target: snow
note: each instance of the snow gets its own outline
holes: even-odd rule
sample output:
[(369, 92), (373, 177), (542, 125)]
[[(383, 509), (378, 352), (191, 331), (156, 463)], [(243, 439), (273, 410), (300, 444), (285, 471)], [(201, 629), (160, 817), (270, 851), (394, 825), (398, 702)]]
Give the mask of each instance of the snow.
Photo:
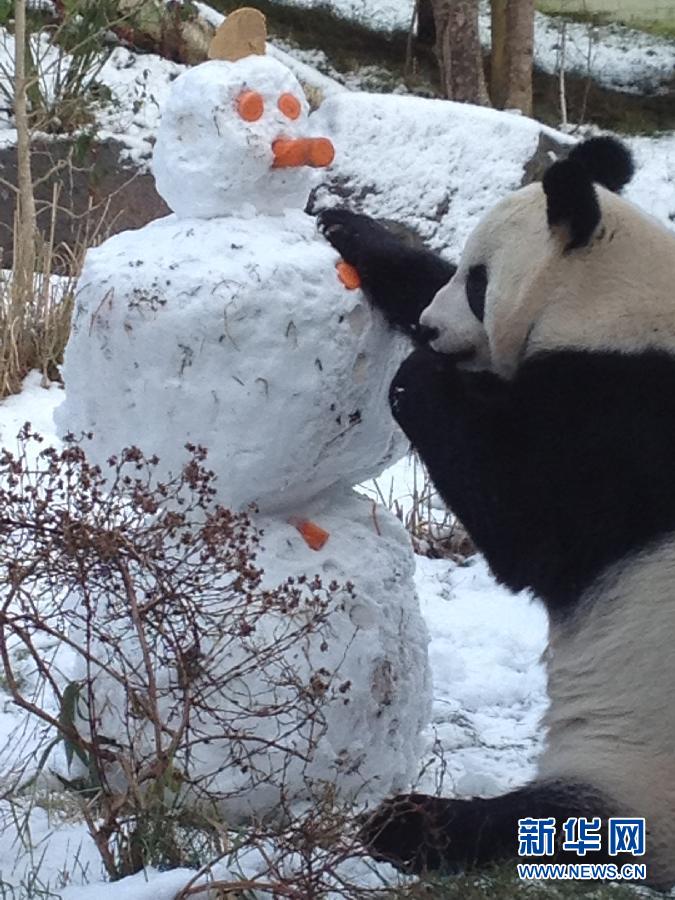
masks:
[[(307, 136), (307, 104), (298, 102), (298, 119), (282, 114), (278, 98), (302, 93), (293, 75), (277, 61), (255, 56), (233, 63), (213, 60), (183, 74), (173, 83), (157, 142), (154, 166), (160, 191), (179, 213), (114, 237), (89, 252), (78, 286), (73, 328), (65, 356), (66, 399), (55, 415), (60, 433), (94, 432), (86, 454), (102, 468), (126, 446), (135, 445), (160, 460), (157, 476), (162, 482), (181, 472), (187, 442), (209, 448), (208, 466), (217, 476), (215, 500), (232, 509), (256, 507), (254, 521), (263, 536), (259, 559), (267, 590), (303, 574), (354, 587), (330, 613), (330, 638), (313, 632), (288, 648), (284, 663), (305, 686), (324, 668), (344, 685), (322, 704), (322, 728), (310, 717), (285, 726), (278, 717), (255, 711), (284, 704), (293, 691), (282, 673), (244, 664), (245, 649), (222, 642), (223, 623), (232, 620), (229, 584), (216, 591), (208, 614), (219, 623), (215, 636), (200, 618), (200, 646), (211, 662), (216, 690), (207, 709), (201, 709), (187, 756), (178, 762), (209, 789), (225, 820), (235, 825), (277, 811), (286, 802), (309, 799), (309, 784), (329, 782), (341, 798), (376, 801), (410, 783), (420, 754), (419, 736), (429, 716), (428, 639), (412, 581), (414, 563), (408, 535), (394, 516), (353, 492), (350, 486), (377, 473), (404, 451), (404, 441), (386, 407), (387, 388), (408, 347), (370, 306), (359, 289), (348, 290), (336, 273), (337, 255), (315, 229), (314, 220), (292, 205), (304, 204), (309, 188), (303, 167), (294, 167), (289, 176), (275, 167), (275, 141)], [(153, 731), (143, 719), (139, 725), (129, 719), (127, 694), (111, 671), (127, 658), (130, 684), (143, 653), (137, 634), (129, 632), (124, 607), (112, 608), (104, 596), (94, 604), (103, 638), (94, 643), (97, 665), (89, 702), (105, 734), (131, 733), (129, 740), (150, 766)], [(277, 646), (292, 615), (271, 611), (256, 627), (257, 638)], [(168, 716), (180, 705), (181, 681), (166, 664), (157, 683)], [(223, 710), (253, 709), (235, 713), (239, 731), (254, 737), (236, 742), (247, 763), (229, 758), (232, 724), (223, 735)], [(241, 91), (256, 91), (265, 103), (262, 115), (249, 123), (237, 112)], [(298, 521), (316, 522), (329, 536), (324, 545), (310, 549), (296, 527)], [(84, 658), (73, 679), (84, 680), (92, 665)], [(246, 676), (235, 675), (240, 653)], [(76, 623), (68, 631), (74, 641), (82, 626)]]
[[(30, 48), (35, 67), (37, 88), (46, 105), (52, 102), (68, 70), (69, 56), (49, 41), (47, 34), (43, 33), (30, 35)], [(4, 103), (11, 94), (10, 80), (13, 75), (14, 68), (15, 38), (6, 28), (0, 28), (0, 99)]]
[(541, 746), (537, 726), (546, 708), (545, 672), (540, 660), (547, 638), (547, 617), (542, 604), (525, 592), (515, 595), (496, 585), (483, 558), (473, 557), (464, 565), (453, 565), (447, 561), (417, 557), (416, 579), (423, 613), (431, 635), (430, 656), (434, 687), (434, 705), (431, 725), (427, 732), (427, 754), (431, 759), (441, 746), (444, 766), (432, 765), (419, 786), (429, 793), (439, 789), (453, 796), (495, 796), (523, 783), (534, 774), (535, 758)]
[[(420, 767), (425, 770), (415, 786), (422, 790), (442, 789), (443, 793), (460, 796), (495, 794), (527, 780), (532, 774), (541, 738), (536, 725), (546, 706), (544, 670), (539, 659), (547, 640), (547, 620), (540, 604), (525, 594), (515, 595), (496, 585), (483, 560), (477, 557), (460, 567), (449, 561), (416, 557), (415, 585), (430, 638), (429, 653), (433, 679), (433, 705), (431, 723), (422, 734), (424, 745)], [(339, 541), (321, 556), (303, 547), (294, 531), (278, 521), (275, 527), (271, 558), (264, 563), (273, 581), (289, 569), (290, 564), (315, 568), (329, 560), (329, 573), (340, 579), (339, 567), (351, 566), (356, 553), (361, 558), (360, 540), (376, 541), (370, 503), (346, 500), (342, 512), (331, 504), (330, 515), (320, 509), (321, 499), (306, 510)], [(35, 839), (48, 849), (43, 876), (55, 884), (78, 846), (87, 874), (72, 870), (68, 882), (97, 881), (98, 861), (84, 826), (48, 821), (35, 811)], [(22, 393), (0, 404), (0, 443), (12, 447), (14, 433), (27, 418), (51, 440), (57, 441), (50, 429), (50, 416), (64, 395), (60, 388), (41, 389), (39, 376), (35, 372), (27, 378)], [(162, 873), (150, 870), (112, 885), (96, 884), (96, 891), (116, 900), (171, 897), (195, 873), (184, 870)], [(11, 843), (9, 829), (0, 848), (1, 876), (18, 884), (23, 867), (31, 864), (26, 852)], [(385, 601), (392, 615), (375, 626), (393, 629), (420, 628), (414, 619), (395, 624), (396, 610), (411, 612), (410, 601), (402, 601), (407, 577), (404, 572), (399, 583), (401, 591)], [(406, 563), (408, 550), (400, 543), (400, 530), (393, 531), (385, 511), (376, 511), (380, 530), (387, 529), (390, 542), (381, 543), (386, 566), (389, 553), (397, 554), (399, 566)], [(70, 887), (60, 893), (64, 900), (83, 900), (91, 895), (92, 887)], [(406, 485), (411, 468), (403, 461), (393, 469), (397, 485)], [(8, 711), (0, 722), (3, 731), (21, 720), (18, 713)], [(365, 670), (374, 653), (365, 640), (360, 647)], [(382, 577), (377, 569), (364, 574), (369, 581)], [(419, 631), (413, 649), (422, 647), (423, 631)], [(12, 860), (13, 876), (1, 860)], [(423, 705), (416, 701), (413, 707), (419, 716)], [(365, 622), (367, 615), (361, 610), (357, 621)], [(356, 502), (362, 508), (356, 513), (351, 506)], [(270, 517), (263, 523), (269, 534)], [(373, 590), (366, 582), (364, 594)]]
[[(280, 584), (286, 576), (318, 572), (322, 580), (355, 584), (354, 598), (344, 597), (342, 609), (335, 610), (330, 619), (331, 636), (328, 649), (310, 654), (310, 672), (323, 667), (336, 672), (338, 681), (351, 683), (346, 705), (340, 696), (323, 710), (328, 726), (311, 764), (302, 775), (316, 779), (335, 778), (338, 791), (361, 801), (382, 799), (388, 793), (406, 788), (415, 773), (421, 750), (420, 735), (430, 718), (431, 688), (427, 657), (428, 633), (421, 616), (413, 579), (415, 563), (407, 534), (393, 514), (351, 491), (326, 493), (305, 506), (302, 513), (330, 533), (330, 539), (319, 552), (310, 549), (292, 526), (275, 517), (261, 517), (264, 549), (259, 558), (268, 585)], [(254, 803), (249, 791), (246, 803)]]
[[(129, 161), (142, 168), (147, 167), (160, 117), (159, 110), (164, 103), (171, 83), (186, 67), (151, 54), (136, 54), (124, 48), (116, 48), (95, 79), (111, 91), (113, 103), (102, 103), (95, 112), (101, 140), (112, 136), (126, 144)], [(627, 91), (647, 90), (656, 92), (666, 90), (675, 66), (675, 41), (657, 37), (617, 25), (597, 26), (568, 22), (566, 26), (564, 70), (584, 76), (588, 74), (589, 62), (593, 78), (607, 87)], [(313, 51), (291, 48), (282, 41), (278, 47), (268, 43), (268, 54), (290, 68), (299, 80), (326, 97), (354, 88), (386, 82), (387, 75), (375, 67), (347, 76), (336, 73), (320, 50)], [(338, 15), (361, 21), (369, 27), (386, 31), (409, 27), (412, 15), (413, 0), (329, 0), (329, 5)], [(535, 20), (535, 64), (549, 74), (560, 70), (561, 19), (537, 13)], [(66, 54), (58, 54), (42, 41), (39, 66), (42, 86), (48, 95), (52, 92), (57, 70), (69, 63)], [(0, 27), (0, 89), (7, 84), (13, 63), (13, 37)], [(0, 110), (0, 147), (15, 142), (16, 133), (5, 110)], [(216, 28), (225, 17), (205, 3), (196, 3), (202, 17)], [(490, 43), (489, 15), (485, 6), (481, 15), (481, 36), (485, 47)], [(324, 0), (292, 0), (297, 6), (325, 6)]]
[[(266, 54), (281, 62), (294, 73), (301, 82), (321, 92), (324, 97), (333, 93), (345, 91), (344, 86), (333, 78), (322, 74), (315, 66), (306, 64), (298, 57), (273, 44), (268, 42), (266, 46)], [(195, 5), (203, 19), (217, 29), (225, 19), (225, 15), (217, 11), (207, 4), (202, 2), (196, 2)]]
[(127, 159), (143, 170), (151, 157), (156, 133), (161, 116), (160, 111), (166, 101), (172, 83), (186, 67), (153, 54), (136, 54), (123, 47), (116, 47), (100, 71), (98, 81), (111, 91), (111, 102), (103, 104), (95, 110), (100, 139), (105, 140), (112, 137), (124, 144), (127, 150)]
[[(561, 61), (561, 46), (563, 19), (536, 12), (535, 19), (534, 61), (536, 67), (548, 73), (559, 73), (562, 64), (566, 72), (586, 76), (590, 70), (594, 79), (607, 88), (631, 92), (661, 92), (667, 90), (675, 68), (675, 41), (650, 35), (638, 30), (616, 24), (597, 25), (565, 21), (565, 54)], [(378, 31), (408, 30), (413, 20), (414, 0), (282, 0), (288, 5), (306, 8), (327, 7), (338, 16)], [(488, 49), (491, 41), (489, 3), (482, 2), (479, 22), (481, 42)]]
[[(596, 82), (610, 89), (634, 93), (659, 93), (668, 91), (675, 67), (675, 40), (657, 37), (638, 30), (615, 24), (599, 25), (573, 22), (535, 13), (535, 66), (548, 73), (559, 73), (562, 61), (565, 72), (583, 76), (590, 75)], [(482, 15), (482, 41), (489, 46), (487, 15)], [(563, 23), (565, 31), (565, 53), (561, 61)]]
[[(572, 146), (576, 139), (518, 114), (418, 97), (347, 92), (328, 97), (313, 116), (316, 128), (331, 135), (337, 153), (323, 183), (313, 192), (312, 209), (343, 205), (379, 218), (403, 223), (434, 248), (455, 262), (478, 219), (507, 194), (523, 185), (525, 163), (536, 153), (541, 136), (551, 139), (556, 147)], [(671, 133), (653, 137), (621, 137), (635, 155), (637, 173), (624, 192), (627, 198), (672, 228), (675, 222), (675, 138)]]
[(316, 8), (327, 8), (337, 16), (360, 23), (366, 27), (379, 31), (407, 30), (410, 26), (412, 20), (414, 5), (414, 0), (281, 0), (287, 5), (309, 9)]
[(63, 401), (64, 393), (60, 386), (55, 383), (49, 383), (46, 388), (42, 384), (42, 378), (38, 372), (32, 371), (24, 380), (21, 393), (6, 398), (0, 402), (0, 446), (12, 448), (17, 435), (25, 422), (29, 421), (35, 430), (43, 436), (51, 445), (57, 441), (53, 418), (54, 411)]
[(499, 198), (522, 185), (524, 163), (535, 153), (541, 133), (549, 134), (564, 145), (572, 140), (529, 118), (465, 104), (413, 97), (351, 93), (328, 97), (313, 117), (317, 127), (332, 137), (337, 153), (326, 182), (317, 190), (314, 203), (317, 208), (346, 204), (368, 214), (405, 223), (416, 231), (431, 247), (447, 252), (456, 259), (477, 220)]
[(184, 444), (190, 441), (210, 448), (209, 465), (219, 477), (220, 500), (236, 509), (254, 501), (262, 508), (300, 512), (301, 503), (336, 484), (352, 484), (372, 476), (403, 453), (405, 445), (386, 408), (387, 386), (406, 350), (404, 339), (394, 336), (358, 290), (348, 291), (339, 280), (335, 268), (337, 254), (315, 230), (314, 220), (297, 210), (283, 215), (203, 220), (168, 217), (137, 231), (120, 234), (88, 253), (77, 296), (73, 333), (66, 352), (64, 374), (69, 386), (65, 406), (58, 412), (59, 433), (95, 431), (91, 454), (101, 462), (132, 443), (161, 457), (162, 472), (178, 472), (185, 461)]
[(625, 140), (634, 155), (636, 167), (635, 176), (624, 191), (624, 196), (644, 209), (670, 227), (675, 229), (675, 134), (667, 134), (652, 138), (636, 137)]
[[(109, 884), (96, 884), (95, 891), (97, 900), (175, 900), (176, 896), (194, 876), (194, 871), (182, 868), (161, 872), (151, 868), (137, 874)], [(60, 893), (62, 900), (92, 900), (93, 885), (70, 887)]]
[[(176, 754), (175, 766), (189, 774), (191, 787), (181, 792), (181, 808), (204, 804), (203, 785), (208, 785), (209, 803), (219, 807), (223, 820), (233, 827), (275, 814), (290, 804), (311, 800), (314, 785), (327, 782), (340, 800), (376, 803), (390, 793), (404, 789), (414, 776), (422, 747), (420, 735), (429, 718), (431, 690), (427, 657), (428, 634), (420, 613), (413, 581), (414, 559), (407, 535), (394, 516), (350, 490), (330, 492), (304, 506), (303, 514), (329, 532), (328, 542), (318, 551), (309, 548), (295, 527), (277, 515), (252, 517), (262, 536), (256, 563), (264, 572), (262, 587), (271, 591), (291, 577), (318, 576), (325, 584), (354, 585), (353, 593), (342, 589), (331, 603), (327, 627), (289, 640), (305, 620), (302, 603), (297, 611), (272, 609), (255, 621), (255, 652), (235, 637), (231, 624), (242, 607), (231, 599), (232, 572), (224, 572), (212, 588), (203, 589), (203, 615), (198, 626), (201, 657), (211, 676), (200, 684), (210, 698), (192, 717), (189, 738)], [(118, 607), (94, 590), (98, 627), (105, 638), (88, 643), (97, 662), (88, 715), (97, 718), (99, 733), (118, 735), (124, 746), (132, 745), (141, 770), (154, 760), (154, 735), (148, 721), (128, 714), (128, 695), (109, 672), (123, 672), (137, 694), (142, 695), (146, 673), (135, 676), (142, 653), (135, 633), (129, 628), (123, 605)], [(182, 685), (168, 661), (156, 675), (157, 690), (168, 727), (177, 729), (182, 711)], [(324, 673), (325, 690), (319, 716), (310, 715), (314, 708), (297, 699), (296, 680), (308, 687), (318, 672)], [(70, 680), (85, 679), (92, 664), (82, 656)], [(87, 627), (76, 612), (69, 633), (73, 639)], [(264, 647), (287, 647), (281, 661), (270, 657)], [(124, 784), (112, 770), (109, 781), (123, 790)], [(233, 750), (232, 732), (240, 735)], [(122, 658), (132, 662), (122, 670)], [(84, 720), (79, 729), (87, 734)]]

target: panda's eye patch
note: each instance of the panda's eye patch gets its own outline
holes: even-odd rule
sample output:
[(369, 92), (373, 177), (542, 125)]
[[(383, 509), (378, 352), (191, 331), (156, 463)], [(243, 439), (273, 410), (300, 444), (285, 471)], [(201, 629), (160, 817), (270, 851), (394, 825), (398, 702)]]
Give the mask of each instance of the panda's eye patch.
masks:
[(478, 320), (482, 322), (484, 320), (486, 291), (488, 282), (487, 268), (483, 264), (472, 266), (469, 270), (466, 282), (466, 291), (468, 303), (471, 310)]

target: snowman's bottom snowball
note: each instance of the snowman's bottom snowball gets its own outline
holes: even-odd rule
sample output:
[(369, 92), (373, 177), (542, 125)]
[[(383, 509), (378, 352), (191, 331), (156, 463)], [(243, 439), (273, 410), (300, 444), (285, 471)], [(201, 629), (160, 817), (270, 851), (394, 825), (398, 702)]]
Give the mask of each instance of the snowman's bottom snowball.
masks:
[[(413, 580), (414, 558), (407, 533), (392, 514), (351, 490), (330, 491), (297, 511), (331, 534), (321, 551), (310, 550), (297, 529), (279, 517), (257, 516), (254, 523), (262, 530), (262, 548), (255, 563), (264, 570), (263, 585), (272, 588), (292, 576), (318, 577), (325, 583), (354, 584), (353, 592), (342, 592), (322, 632), (310, 635), (288, 648), (281, 667), (274, 668), (280, 679), (271, 689), (269, 673), (250, 668), (242, 685), (225, 684), (211, 694), (208, 707), (214, 715), (200, 713), (199, 740), (175, 760), (177, 768), (187, 773), (186, 783), (199, 783), (198, 792), (185, 791), (180, 803), (213, 799), (230, 825), (280, 813), (286, 804), (313, 798), (326, 782), (341, 800), (372, 803), (407, 786), (417, 773), (421, 731), (430, 719), (431, 681), (428, 663), (428, 634), (420, 611)], [(283, 708), (286, 675), (296, 673), (309, 690), (318, 671), (330, 673), (322, 680), (329, 685), (318, 722), (294, 721), (284, 711), (275, 716), (274, 703)], [(97, 709), (105, 710), (100, 727), (102, 734), (129, 735), (129, 722), (124, 720), (125, 698), (119, 685), (103, 672), (98, 673), (93, 687)], [(136, 722), (132, 739), (137, 746), (151, 746), (152, 736), (149, 724)], [(251, 739), (240, 744), (242, 765), (232, 764), (233, 732), (245, 729)], [(266, 627), (259, 624), (261, 638), (274, 633), (280, 622), (276, 612)], [(230, 733), (225, 735), (223, 710), (232, 711)], [(232, 670), (232, 652), (228, 652), (222, 672)], [(307, 760), (288, 752), (289, 747), (304, 755), (311, 746)], [(211, 682), (219, 685), (217, 671)], [(250, 717), (250, 709), (263, 710)]]

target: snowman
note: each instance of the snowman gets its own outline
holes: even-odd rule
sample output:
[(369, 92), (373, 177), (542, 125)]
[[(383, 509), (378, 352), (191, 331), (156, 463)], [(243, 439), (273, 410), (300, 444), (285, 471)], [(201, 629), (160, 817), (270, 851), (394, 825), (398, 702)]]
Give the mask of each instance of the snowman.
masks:
[[(324, 135), (315, 135), (302, 87), (287, 67), (265, 55), (264, 16), (249, 8), (230, 15), (215, 34), (207, 62), (186, 71), (173, 83), (157, 137), (153, 165), (157, 188), (174, 213), (137, 231), (121, 233), (89, 252), (80, 280), (64, 368), (66, 399), (55, 415), (59, 432), (94, 433), (87, 452), (99, 464), (131, 444), (159, 457), (159, 475), (181, 471), (187, 442), (208, 448), (208, 466), (217, 475), (217, 502), (233, 509), (251, 509), (264, 538), (258, 561), (270, 586), (301, 574), (355, 586), (333, 617), (331, 650), (308, 648), (307, 666), (315, 654), (323, 666), (340, 665), (340, 678), (351, 684), (350, 700), (326, 709), (324, 731), (302, 771), (269, 758), (255, 765), (284, 773), (284, 797), (303, 797), (307, 778), (330, 780), (343, 796), (378, 799), (409, 784), (419, 761), (421, 733), (429, 718), (430, 694), (426, 631), (413, 584), (414, 559), (406, 533), (395, 517), (352, 490), (354, 485), (378, 474), (405, 451), (405, 442), (388, 413), (387, 388), (407, 349), (403, 338), (394, 334), (364, 297), (352, 272), (318, 233), (313, 219), (302, 211), (316, 173), (333, 161), (333, 145)], [(217, 732), (194, 764), (207, 776), (212, 765), (220, 793), (239, 798), (226, 809), (230, 821), (265, 814), (279, 802), (279, 792), (247, 786), (245, 773), (222, 771)], [(98, 690), (115, 690), (101, 678)]]

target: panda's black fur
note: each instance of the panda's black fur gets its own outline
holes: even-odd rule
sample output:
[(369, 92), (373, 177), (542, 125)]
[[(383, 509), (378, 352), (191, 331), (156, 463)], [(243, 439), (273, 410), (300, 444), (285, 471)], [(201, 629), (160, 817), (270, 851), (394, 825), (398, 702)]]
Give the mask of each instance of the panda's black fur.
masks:
[[(552, 347), (521, 360), (509, 376), (472, 365), (464, 353), (437, 353), (425, 343), (438, 332), (420, 313), (458, 269), (430, 253), (401, 247), (387, 231), (367, 217), (335, 209), (321, 214), (320, 225), (337, 250), (360, 271), (365, 292), (395, 327), (406, 329), (418, 346), (400, 368), (389, 391), (393, 414), (424, 460), (435, 486), (468, 530), (498, 579), (514, 590), (531, 589), (545, 602), (551, 619), (553, 663), (549, 666), (549, 689), (552, 696), (548, 751), (533, 783), (496, 799), (456, 800), (410, 795), (393, 799), (372, 817), (364, 831), (372, 853), (409, 871), (439, 869), (451, 872), (516, 856), (518, 818), (554, 816), (559, 824), (570, 816), (643, 815), (647, 818), (649, 881), (661, 885), (675, 882), (675, 807), (671, 786), (658, 797), (659, 785), (675, 776), (675, 714), (663, 710), (668, 722), (646, 721), (659, 735), (658, 749), (651, 746), (649, 734), (622, 734), (622, 700), (616, 700), (611, 682), (621, 671), (621, 654), (641, 654), (656, 674), (655, 648), (633, 646), (638, 628), (632, 620), (626, 630), (632, 645), (621, 647), (622, 632), (611, 616), (640, 605), (641, 597), (627, 598), (624, 585), (650, 583), (659, 566), (670, 565), (675, 580), (675, 551), (669, 556), (675, 533), (675, 353), (657, 343), (628, 353), (625, 347)], [(614, 239), (603, 231), (601, 199), (595, 184), (618, 192), (634, 172), (630, 154), (615, 140), (601, 137), (576, 146), (567, 159), (554, 164), (544, 177), (545, 215), (541, 228), (561, 233), (560, 257), (595, 253), (593, 241)], [(466, 301), (480, 321), (490, 272), (474, 264), (466, 272)], [(653, 697), (670, 696), (670, 684), (640, 684), (624, 703), (630, 715), (649, 697), (648, 711), (662, 708)], [(653, 765), (660, 771), (644, 788), (623, 791), (635, 768)], [(583, 743), (589, 712), (599, 718), (597, 748)], [(583, 857), (585, 862), (615, 861), (604, 848)], [(583, 632), (586, 627), (597, 643), (598, 664)], [(668, 609), (661, 614), (675, 639), (675, 621)], [(574, 685), (574, 666), (578, 661), (580, 684)], [(567, 859), (558, 844), (556, 860)]]
[(454, 275), (456, 267), (439, 256), (423, 248), (410, 246), (392, 234), (390, 230), (369, 217), (340, 209), (323, 211), (319, 216), (320, 227), (345, 260), (358, 270), (363, 289), (375, 306), (382, 310), (390, 323), (408, 334), (416, 341), (426, 342), (429, 336), (425, 330), (420, 330), (419, 319), (422, 312), (436, 294)]

